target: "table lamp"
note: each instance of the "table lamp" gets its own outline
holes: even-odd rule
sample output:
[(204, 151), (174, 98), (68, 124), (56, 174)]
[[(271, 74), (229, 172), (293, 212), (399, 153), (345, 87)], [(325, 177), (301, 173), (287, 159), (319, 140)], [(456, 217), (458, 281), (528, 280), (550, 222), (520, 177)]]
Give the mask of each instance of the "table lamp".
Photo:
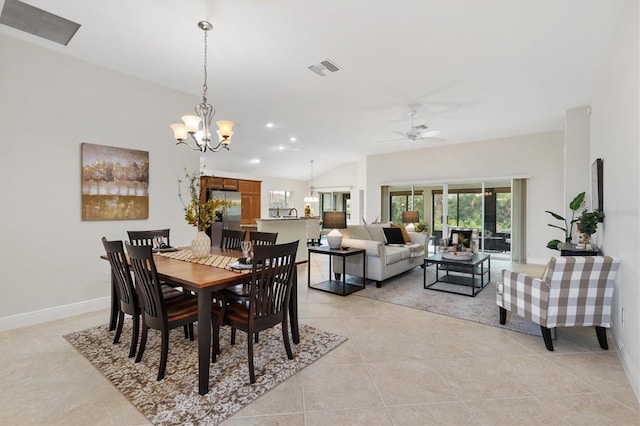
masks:
[(343, 236), (338, 230), (347, 228), (346, 217), (346, 212), (329, 211), (323, 213), (323, 227), (326, 229), (331, 229), (333, 230), (326, 235), (328, 245), (332, 249), (337, 249), (341, 247)]
[(406, 227), (407, 230), (412, 232), (416, 230), (415, 229), (414, 223), (419, 222), (419, 215), (418, 211), (403, 211), (402, 214), (402, 223), (408, 224)]

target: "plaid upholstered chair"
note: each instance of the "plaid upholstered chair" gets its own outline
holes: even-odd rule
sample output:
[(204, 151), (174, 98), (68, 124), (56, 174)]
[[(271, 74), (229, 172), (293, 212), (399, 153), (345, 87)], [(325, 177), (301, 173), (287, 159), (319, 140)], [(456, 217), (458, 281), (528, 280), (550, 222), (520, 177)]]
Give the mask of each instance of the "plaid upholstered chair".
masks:
[(597, 337), (601, 348), (607, 350), (606, 328), (610, 328), (611, 304), (615, 278), (619, 265), (619, 259), (606, 256), (568, 256), (564, 257), (552, 257), (541, 279), (531, 277), (506, 270), (502, 271), (502, 282), (498, 283), (497, 298), (500, 314), (500, 324), (506, 324), (507, 310), (540, 325), (546, 348), (553, 352), (553, 347), (550, 329), (557, 327), (586, 326), (595, 326)]

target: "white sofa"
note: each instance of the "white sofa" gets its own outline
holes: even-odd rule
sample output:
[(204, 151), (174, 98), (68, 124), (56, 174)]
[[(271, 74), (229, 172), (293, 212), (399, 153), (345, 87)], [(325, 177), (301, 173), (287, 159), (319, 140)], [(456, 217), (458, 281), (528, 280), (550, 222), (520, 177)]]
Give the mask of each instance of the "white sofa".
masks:
[[(366, 249), (366, 279), (376, 281), (377, 287), (381, 287), (384, 280), (422, 265), (427, 252), (428, 236), (422, 233), (408, 232), (411, 242), (410, 244), (399, 245), (395, 244), (387, 245), (382, 228), (390, 225), (351, 225), (346, 229), (339, 230), (343, 236), (342, 246), (347, 246), (353, 248)], [(346, 258), (346, 275), (362, 276), (362, 256), (351, 256)], [(333, 270), (337, 278), (343, 273), (342, 262), (334, 262)]]

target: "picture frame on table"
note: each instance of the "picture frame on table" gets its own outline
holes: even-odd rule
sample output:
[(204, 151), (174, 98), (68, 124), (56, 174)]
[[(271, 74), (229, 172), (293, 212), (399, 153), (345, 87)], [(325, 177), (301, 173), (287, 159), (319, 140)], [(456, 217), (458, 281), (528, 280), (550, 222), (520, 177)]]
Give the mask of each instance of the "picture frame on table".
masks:
[(603, 205), (603, 163), (602, 159), (598, 158), (592, 163), (591, 172), (591, 180), (592, 202), (592, 210), (599, 210), (600, 212), (604, 212)]

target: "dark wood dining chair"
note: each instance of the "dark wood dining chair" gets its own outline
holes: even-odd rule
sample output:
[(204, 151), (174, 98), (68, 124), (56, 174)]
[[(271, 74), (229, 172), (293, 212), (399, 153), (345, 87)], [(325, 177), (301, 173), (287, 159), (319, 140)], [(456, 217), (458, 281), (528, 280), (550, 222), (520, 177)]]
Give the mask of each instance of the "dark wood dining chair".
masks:
[(148, 245), (154, 248), (161, 248), (157, 242), (157, 239), (161, 239), (161, 244), (168, 246), (170, 246), (170, 238), (169, 240), (170, 229), (160, 229), (156, 230), (134, 231), (127, 231), (129, 239), (130, 244), (135, 246)]
[[(109, 241), (104, 237), (101, 238), (111, 267), (111, 272), (115, 287), (119, 310), (116, 332), (113, 343), (115, 344), (119, 343), (123, 327), (124, 319), (125, 314), (132, 316), (133, 324), (133, 329), (131, 342), (130, 346), (129, 357), (134, 357), (139, 336), (141, 312), (138, 295), (133, 282), (130, 269), (125, 254), (123, 243), (121, 240)], [(182, 292), (165, 285), (161, 287), (164, 300), (182, 296)], [(188, 336), (186, 328), (184, 336)]]
[(235, 330), (239, 329), (247, 333), (248, 349), (248, 360), (250, 383), (255, 383), (255, 377), (253, 353), (254, 335), (259, 332), (270, 328), (281, 323), (283, 340), (288, 359), (294, 359), (289, 338), (287, 309), (289, 304), (295, 271), (295, 258), (298, 245), (298, 241), (277, 245), (259, 245), (254, 248), (254, 261), (251, 276), (250, 295), (247, 302), (241, 301), (229, 301), (224, 318), (224, 323), (232, 327), (231, 338), (231, 343), (235, 345)]
[(277, 239), (278, 233), (265, 232), (253, 231), (249, 231), (249, 240), (252, 244), (252, 246), (261, 245), (270, 245), (275, 244)]
[[(135, 277), (141, 304), (142, 319), (142, 334), (139, 348), (135, 362), (141, 362), (145, 350), (148, 332), (149, 328), (161, 331), (161, 358), (157, 380), (162, 380), (165, 374), (169, 347), (169, 330), (187, 325), (189, 329), (189, 337), (193, 341), (193, 323), (198, 320), (197, 297), (185, 293), (181, 296), (169, 299), (165, 299), (162, 295), (159, 278), (153, 257), (151, 246), (146, 245), (140, 246), (134, 246), (128, 243), (125, 243)], [(212, 316), (212, 322), (217, 321), (216, 317)]]
[(245, 240), (246, 232), (247, 231), (223, 229), (221, 235), (220, 248), (225, 249), (230, 249), (241, 250), (241, 242)]

